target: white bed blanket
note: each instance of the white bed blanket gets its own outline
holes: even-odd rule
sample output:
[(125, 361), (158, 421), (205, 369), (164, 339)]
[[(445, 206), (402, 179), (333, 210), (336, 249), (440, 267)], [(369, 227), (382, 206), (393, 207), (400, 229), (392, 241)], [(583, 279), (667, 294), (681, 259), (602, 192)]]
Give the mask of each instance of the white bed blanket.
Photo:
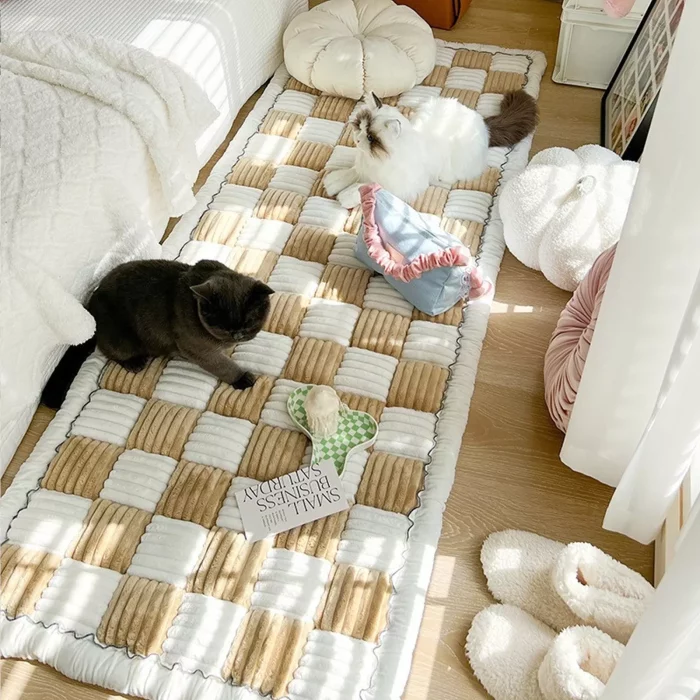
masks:
[(7, 437), (13, 422), (36, 400), (64, 345), (83, 342), (94, 333), (94, 321), (81, 305), (97, 280), (114, 265), (133, 258), (160, 256), (158, 240), (168, 217), (183, 214), (193, 204), (192, 186), (199, 170), (194, 143), (217, 113), (200, 88), (179, 68), (142, 50), (118, 42), (84, 35), (67, 37), (52, 32), (4, 33), (0, 53), (0, 71), (2, 163), (2, 226), (0, 242), (0, 467), (4, 466), (17, 445)]

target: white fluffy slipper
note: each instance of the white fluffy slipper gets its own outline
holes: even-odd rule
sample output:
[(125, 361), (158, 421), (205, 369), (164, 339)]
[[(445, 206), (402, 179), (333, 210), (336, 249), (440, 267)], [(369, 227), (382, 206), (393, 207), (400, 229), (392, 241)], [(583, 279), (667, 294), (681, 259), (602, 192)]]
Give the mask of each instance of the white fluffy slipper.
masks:
[(590, 544), (578, 543), (566, 545), (525, 531), (507, 530), (490, 535), (482, 545), (481, 560), (489, 589), (495, 598), (523, 609), (557, 630), (585, 623), (599, 628), (618, 641), (626, 643), (645, 609), (655, 589), (643, 577)]
[(476, 676), (491, 696), (497, 700), (593, 700), (601, 696), (612, 671), (624, 650), (624, 646), (599, 630), (591, 627), (574, 627), (557, 634), (527, 613), (511, 605), (493, 605), (477, 614), (467, 636), (466, 653)]

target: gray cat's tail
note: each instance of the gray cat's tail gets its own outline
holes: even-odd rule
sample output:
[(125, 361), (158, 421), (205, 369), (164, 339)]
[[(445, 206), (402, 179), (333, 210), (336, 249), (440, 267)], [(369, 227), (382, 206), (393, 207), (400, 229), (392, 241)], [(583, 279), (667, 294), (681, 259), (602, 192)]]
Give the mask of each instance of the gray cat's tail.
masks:
[(516, 144), (534, 131), (538, 123), (538, 110), (536, 100), (523, 90), (512, 92), (506, 93), (501, 104), (501, 112), (497, 115), (492, 116), (485, 119), (489, 134), (489, 146), (509, 147)]
[(41, 403), (50, 408), (56, 410), (60, 408), (74, 379), (83, 363), (94, 350), (96, 346), (96, 341), (94, 337), (79, 345), (69, 347), (49, 379), (41, 395)]

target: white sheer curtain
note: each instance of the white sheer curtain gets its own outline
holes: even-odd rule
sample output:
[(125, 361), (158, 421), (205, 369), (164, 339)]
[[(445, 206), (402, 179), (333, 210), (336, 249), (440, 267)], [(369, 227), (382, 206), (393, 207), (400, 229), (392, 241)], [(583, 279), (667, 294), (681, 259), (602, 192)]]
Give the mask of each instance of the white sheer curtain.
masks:
[(617, 487), (606, 516), (605, 526), (646, 543), (655, 539), (694, 455), (700, 434), (700, 184), (700, 76), (700, 1), (687, 2), (643, 157), (628, 216), (618, 248), (561, 455), (565, 465)]

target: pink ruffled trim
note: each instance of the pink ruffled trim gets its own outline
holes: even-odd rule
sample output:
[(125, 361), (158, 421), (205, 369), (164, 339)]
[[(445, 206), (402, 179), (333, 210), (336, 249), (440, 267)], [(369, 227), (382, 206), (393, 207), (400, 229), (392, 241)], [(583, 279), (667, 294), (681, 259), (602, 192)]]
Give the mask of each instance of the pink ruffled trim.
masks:
[(364, 228), (363, 236), (370, 258), (379, 265), (386, 274), (406, 283), (418, 278), (424, 273), (434, 269), (443, 267), (468, 266), (471, 287), (469, 298), (473, 300), (482, 297), (492, 289), (491, 283), (486, 281), (466, 248), (460, 245), (427, 255), (421, 254), (409, 263), (403, 264), (395, 262), (383, 244), (379, 226), (375, 218), (376, 194), (382, 188), (378, 183), (363, 185), (360, 189)]

